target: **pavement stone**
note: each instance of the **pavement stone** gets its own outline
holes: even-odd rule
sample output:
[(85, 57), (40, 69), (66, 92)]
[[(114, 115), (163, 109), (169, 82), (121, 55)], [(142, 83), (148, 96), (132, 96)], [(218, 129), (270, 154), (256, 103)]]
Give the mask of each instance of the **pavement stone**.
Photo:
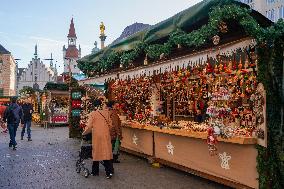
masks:
[[(114, 164), (115, 174), (113, 178), (109, 180), (105, 179), (103, 167), (100, 167), (100, 176), (86, 178), (82, 175), (75, 172), (75, 164), (78, 157), (78, 152), (80, 148), (80, 141), (76, 139), (68, 139), (68, 127), (59, 127), (52, 129), (44, 129), (33, 125), (32, 132), (32, 137), (33, 141), (28, 142), (26, 137), (22, 142), (20, 139), (20, 132), (21, 128), (18, 129), (17, 136), (18, 149), (14, 151), (8, 148), (9, 135), (1, 133), (0, 136), (0, 188), (11, 189), (82, 189), (80, 188), (89, 189), (227, 189), (228, 187), (223, 186), (205, 179), (170, 168), (166, 167), (158, 168), (154, 168), (143, 159), (130, 155), (122, 153), (120, 158), (121, 164)], [(91, 160), (86, 160), (87, 167), (91, 168)]]

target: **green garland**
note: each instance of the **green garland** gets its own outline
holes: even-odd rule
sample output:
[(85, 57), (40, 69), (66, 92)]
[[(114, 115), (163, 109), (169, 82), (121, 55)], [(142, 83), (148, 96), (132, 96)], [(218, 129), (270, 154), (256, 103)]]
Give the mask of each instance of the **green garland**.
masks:
[(265, 43), (268, 38), (271, 42), (278, 38), (283, 30), (283, 24), (277, 24), (269, 28), (262, 28), (257, 22), (250, 14), (251, 10), (233, 4), (231, 5), (227, 5), (215, 7), (209, 14), (209, 19), (208, 24), (204, 25), (200, 29), (187, 33), (179, 29), (178, 29), (170, 35), (168, 41), (163, 44), (149, 44), (142, 42), (136, 45), (136, 46), (133, 50), (121, 52), (113, 52), (108, 55), (107, 58), (103, 57), (99, 61), (95, 63), (89, 62), (80, 62), (78, 66), (82, 71), (88, 75), (90, 71), (91, 72), (98, 74), (106, 72), (110, 72), (114, 67), (112, 66), (116, 63), (120, 64), (126, 68), (139, 57), (146, 54), (154, 61), (160, 58), (162, 54), (165, 56), (169, 56), (174, 48), (176, 48), (178, 44), (190, 48), (197, 48), (207, 43), (211, 40), (213, 36), (219, 33), (219, 24), (223, 21), (237, 20), (243, 28), (244, 28), (248, 35), (252, 36), (260, 43)]
[(60, 84), (51, 82), (47, 82), (44, 88), (44, 90), (55, 90), (68, 91), (69, 88), (67, 84)]
[[(126, 68), (132, 62), (139, 57), (146, 54), (153, 60), (159, 59), (161, 54), (168, 56), (176, 48), (178, 44), (186, 47), (197, 48), (209, 42), (213, 36), (219, 34), (219, 23), (234, 20), (239, 22), (240, 26), (244, 29), (247, 34), (255, 39), (258, 45), (258, 81), (264, 84), (267, 94), (267, 110), (268, 148), (257, 146), (258, 152), (257, 163), (257, 167), (259, 175), (259, 188), (284, 188), (284, 166), (283, 137), (281, 133), (280, 116), (281, 103), (284, 103), (281, 90), (282, 85), (281, 82), (283, 78), (282, 68), (283, 62), (283, 49), (284, 23), (282, 19), (273, 25), (267, 28), (262, 28), (250, 14), (251, 10), (232, 4), (233, 5), (216, 6), (209, 14), (209, 19), (208, 23), (197, 30), (187, 33), (179, 29), (171, 34), (167, 42), (163, 44), (150, 44), (142, 43), (138, 45), (133, 50), (125, 52), (120, 52), (114, 56), (108, 58), (106, 62), (103, 59), (96, 63), (106, 71), (111, 71), (113, 63), (119, 59), (121, 64)], [(91, 64), (80, 63), (84, 71), (92, 69)], [(104, 65), (109, 63), (109, 67)]]

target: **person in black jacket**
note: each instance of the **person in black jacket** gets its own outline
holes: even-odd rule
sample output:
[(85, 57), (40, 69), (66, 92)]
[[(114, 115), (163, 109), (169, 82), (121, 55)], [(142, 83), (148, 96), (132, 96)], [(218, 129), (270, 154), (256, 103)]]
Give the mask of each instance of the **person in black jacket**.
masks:
[(21, 139), (22, 141), (25, 133), (25, 131), (27, 127), (28, 141), (32, 141), (31, 136), (31, 125), (32, 119), (33, 107), (29, 100), (27, 98), (22, 106), (23, 112), (23, 125), (24, 123), (21, 134)]
[(8, 128), (10, 137), (9, 147), (13, 147), (13, 150), (16, 150), (16, 144), (17, 146), (16, 139), (15, 141), (17, 129), (21, 121), (23, 124), (23, 111), (21, 107), (17, 103), (17, 98), (13, 97), (12, 99), (11, 97), (11, 104), (6, 109), (4, 113), (3, 121), (7, 123)]

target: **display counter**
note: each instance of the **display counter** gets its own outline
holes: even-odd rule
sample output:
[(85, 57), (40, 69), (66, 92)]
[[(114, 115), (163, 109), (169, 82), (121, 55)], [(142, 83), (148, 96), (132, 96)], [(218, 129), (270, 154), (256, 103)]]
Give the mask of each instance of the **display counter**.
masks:
[(207, 134), (203, 132), (190, 132), (185, 130), (169, 129), (161, 129), (157, 127), (131, 122), (123, 122), (123, 133), (122, 148), (128, 151), (151, 156), (159, 162), (163, 164), (187, 171), (212, 180), (224, 184), (234, 187), (249, 188), (258, 188), (258, 175), (256, 167), (257, 150), (254, 145), (256, 143), (256, 139), (252, 137), (235, 137), (227, 139), (218, 138), (218, 148), (217, 155), (213, 156), (209, 155), (206, 143)]

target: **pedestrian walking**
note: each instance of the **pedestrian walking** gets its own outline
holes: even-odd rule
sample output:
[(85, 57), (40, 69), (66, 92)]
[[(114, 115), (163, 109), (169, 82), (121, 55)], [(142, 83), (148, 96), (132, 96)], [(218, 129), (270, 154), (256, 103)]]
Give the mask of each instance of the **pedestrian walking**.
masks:
[(2, 103), (0, 101), (0, 127), (4, 130), (0, 133), (7, 133), (8, 130), (6, 125), (4, 121), (3, 122), (4, 113), (7, 107), (8, 106), (6, 106)]
[(17, 143), (16, 142), (16, 135), (17, 129), (21, 121), (22, 124), (23, 122), (23, 111), (21, 107), (17, 103), (17, 99), (18, 98), (14, 97), (12, 98), (11, 99), (11, 103), (6, 109), (4, 113), (3, 121), (7, 123), (7, 125), (10, 137), (9, 147), (13, 147), (13, 150), (16, 150)]
[(94, 176), (98, 176), (99, 174), (99, 162), (102, 161), (105, 168), (106, 176), (109, 180), (112, 176), (114, 171), (112, 161), (112, 149), (110, 131), (110, 126), (112, 123), (110, 110), (107, 108), (105, 104), (104, 103), (103, 109), (94, 111), (89, 114), (89, 118), (87, 124), (87, 125), (83, 133), (83, 136), (87, 134), (92, 133), (92, 151), (93, 163), (92, 170), (91, 174)]
[(21, 139), (22, 141), (25, 133), (25, 129), (26, 131), (27, 129), (28, 141), (32, 141), (31, 136), (31, 127), (32, 119), (33, 107), (29, 99), (26, 99), (23, 104), (22, 106), (23, 114), (23, 126), (21, 134)]
[(115, 103), (114, 101), (109, 101), (107, 104), (107, 108), (109, 109), (111, 116), (112, 124), (110, 127), (110, 132), (112, 145), (113, 157), (113, 163), (120, 163), (119, 158), (119, 152), (120, 142), (122, 138), (121, 121), (116, 110), (113, 108)]

